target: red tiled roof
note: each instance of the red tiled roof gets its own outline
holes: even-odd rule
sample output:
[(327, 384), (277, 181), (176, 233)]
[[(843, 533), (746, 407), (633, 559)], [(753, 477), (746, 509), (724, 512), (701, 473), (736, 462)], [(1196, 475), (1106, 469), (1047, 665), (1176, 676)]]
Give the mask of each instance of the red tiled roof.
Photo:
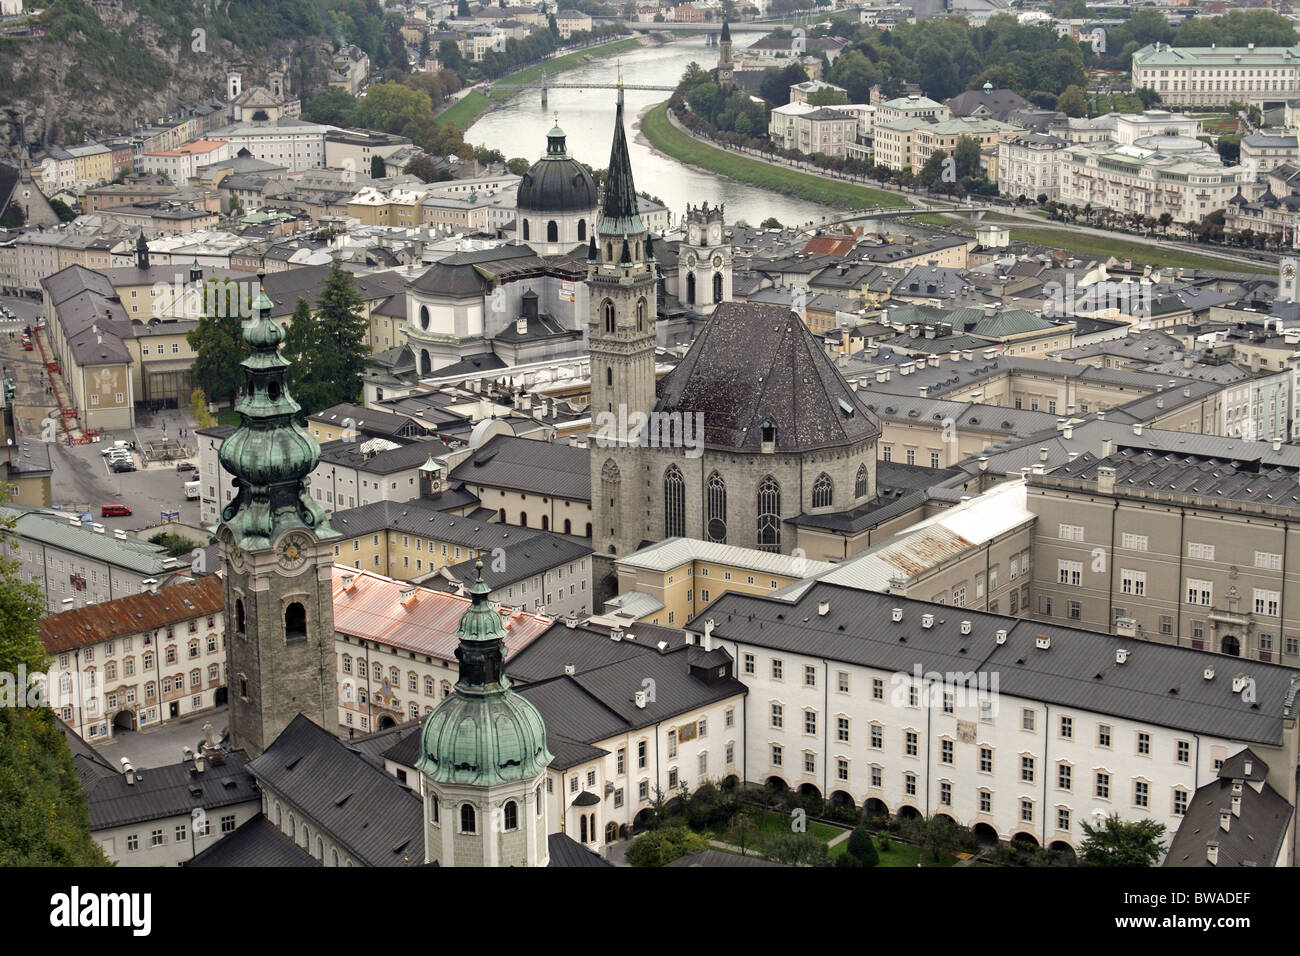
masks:
[(224, 605), (222, 582), (218, 576), (212, 575), (167, 586), (155, 592), (147, 592), (59, 613), (45, 618), (40, 625), (41, 640), (47, 652), (53, 654), (188, 621), (194, 618), (221, 613)]

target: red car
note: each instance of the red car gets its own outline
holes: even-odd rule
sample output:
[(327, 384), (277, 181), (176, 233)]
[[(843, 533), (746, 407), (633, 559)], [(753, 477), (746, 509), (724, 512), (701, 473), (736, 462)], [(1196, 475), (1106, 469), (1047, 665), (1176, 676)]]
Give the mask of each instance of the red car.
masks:
[(32, 351), (34, 346), (29, 342), (24, 342), (22, 346), (23, 350), (28, 351)]
[(118, 504), (112, 504), (101, 506), (101, 517), (107, 517), (131, 516), (132, 512), (130, 508), (126, 506)]

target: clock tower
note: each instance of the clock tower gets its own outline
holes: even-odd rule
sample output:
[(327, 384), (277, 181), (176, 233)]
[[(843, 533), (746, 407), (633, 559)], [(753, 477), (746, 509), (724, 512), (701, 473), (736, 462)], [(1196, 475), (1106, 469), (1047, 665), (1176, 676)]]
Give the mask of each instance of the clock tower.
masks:
[(688, 207), (684, 218), (686, 238), (679, 248), (678, 258), (679, 262), (678, 297), (682, 303), (700, 315), (711, 315), (718, 304), (732, 298), (732, 247), (725, 234), (724, 210), (722, 206), (709, 207), (707, 201), (698, 207)]
[(1284, 256), (1280, 259), (1278, 293), (1276, 297), (1279, 302), (1294, 303), (1297, 298), (1298, 285), (1297, 278), (1297, 267), (1300, 263), (1300, 259), (1292, 256)]
[(308, 477), (320, 460), (320, 447), (294, 419), (302, 408), (289, 395), (286, 383), (287, 362), (278, 352), (285, 333), (269, 316), (271, 299), (261, 290), (254, 304), (254, 316), (242, 333), (251, 353), (241, 364), (244, 382), (236, 408), (242, 423), (220, 448), (219, 461), (234, 476), (235, 498), (223, 509), (216, 533), (222, 558), (228, 657), (227, 661), (232, 745), (259, 755), (300, 712), (332, 733), (338, 725), (332, 594), (333, 541), (338, 535), (308, 491)]

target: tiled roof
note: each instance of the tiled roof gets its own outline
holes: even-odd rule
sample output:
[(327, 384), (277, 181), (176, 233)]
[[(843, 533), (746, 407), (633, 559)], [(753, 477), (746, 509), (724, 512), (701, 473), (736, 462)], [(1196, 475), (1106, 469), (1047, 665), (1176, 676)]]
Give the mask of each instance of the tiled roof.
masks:
[(451, 478), (473, 486), (482, 485), (581, 501), (591, 501), (589, 450), (555, 442), (545, 442), (513, 436), (494, 436), (451, 472)]
[(261, 813), (254, 817), (195, 856), (183, 865), (191, 867), (257, 868), (272, 867), (319, 867), (324, 865), (286, 835)]
[(47, 652), (54, 654), (172, 625), (178, 625), (194, 618), (221, 613), (225, 604), (221, 579), (214, 575), (179, 582), (152, 592), (137, 594), (98, 604), (66, 611), (44, 618), (40, 624), (41, 638)]
[(194, 809), (211, 810), (260, 800), (248, 769), (248, 758), (242, 750), (225, 754), (220, 765), (206, 759), (204, 772), (195, 772), (192, 762), (174, 763), (159, 767), (137, 770), (135, 783), (129, 783), (123, 773), (102, 777), (86, 788), (86, 797), (92, 831), (179, 816), (190, 817)]

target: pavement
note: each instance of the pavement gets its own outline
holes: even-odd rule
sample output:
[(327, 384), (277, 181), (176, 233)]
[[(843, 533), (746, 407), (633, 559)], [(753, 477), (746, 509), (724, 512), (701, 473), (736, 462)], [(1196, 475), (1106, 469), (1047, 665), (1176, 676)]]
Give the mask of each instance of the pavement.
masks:
[(138, 731), (114, 730), (114, 736), (94, 745), (103, 757), (116, 766), (122, 757), (128, 758), (134, 767), (139, 770), (179, 763), (185, 746), (195, 749), (198, 742), (204, 738), (203, 725), (210, 722), (215, 737), (219, 740), (229, 723), (228, 706), (221, 707), (169, 721), (159, 726)]

